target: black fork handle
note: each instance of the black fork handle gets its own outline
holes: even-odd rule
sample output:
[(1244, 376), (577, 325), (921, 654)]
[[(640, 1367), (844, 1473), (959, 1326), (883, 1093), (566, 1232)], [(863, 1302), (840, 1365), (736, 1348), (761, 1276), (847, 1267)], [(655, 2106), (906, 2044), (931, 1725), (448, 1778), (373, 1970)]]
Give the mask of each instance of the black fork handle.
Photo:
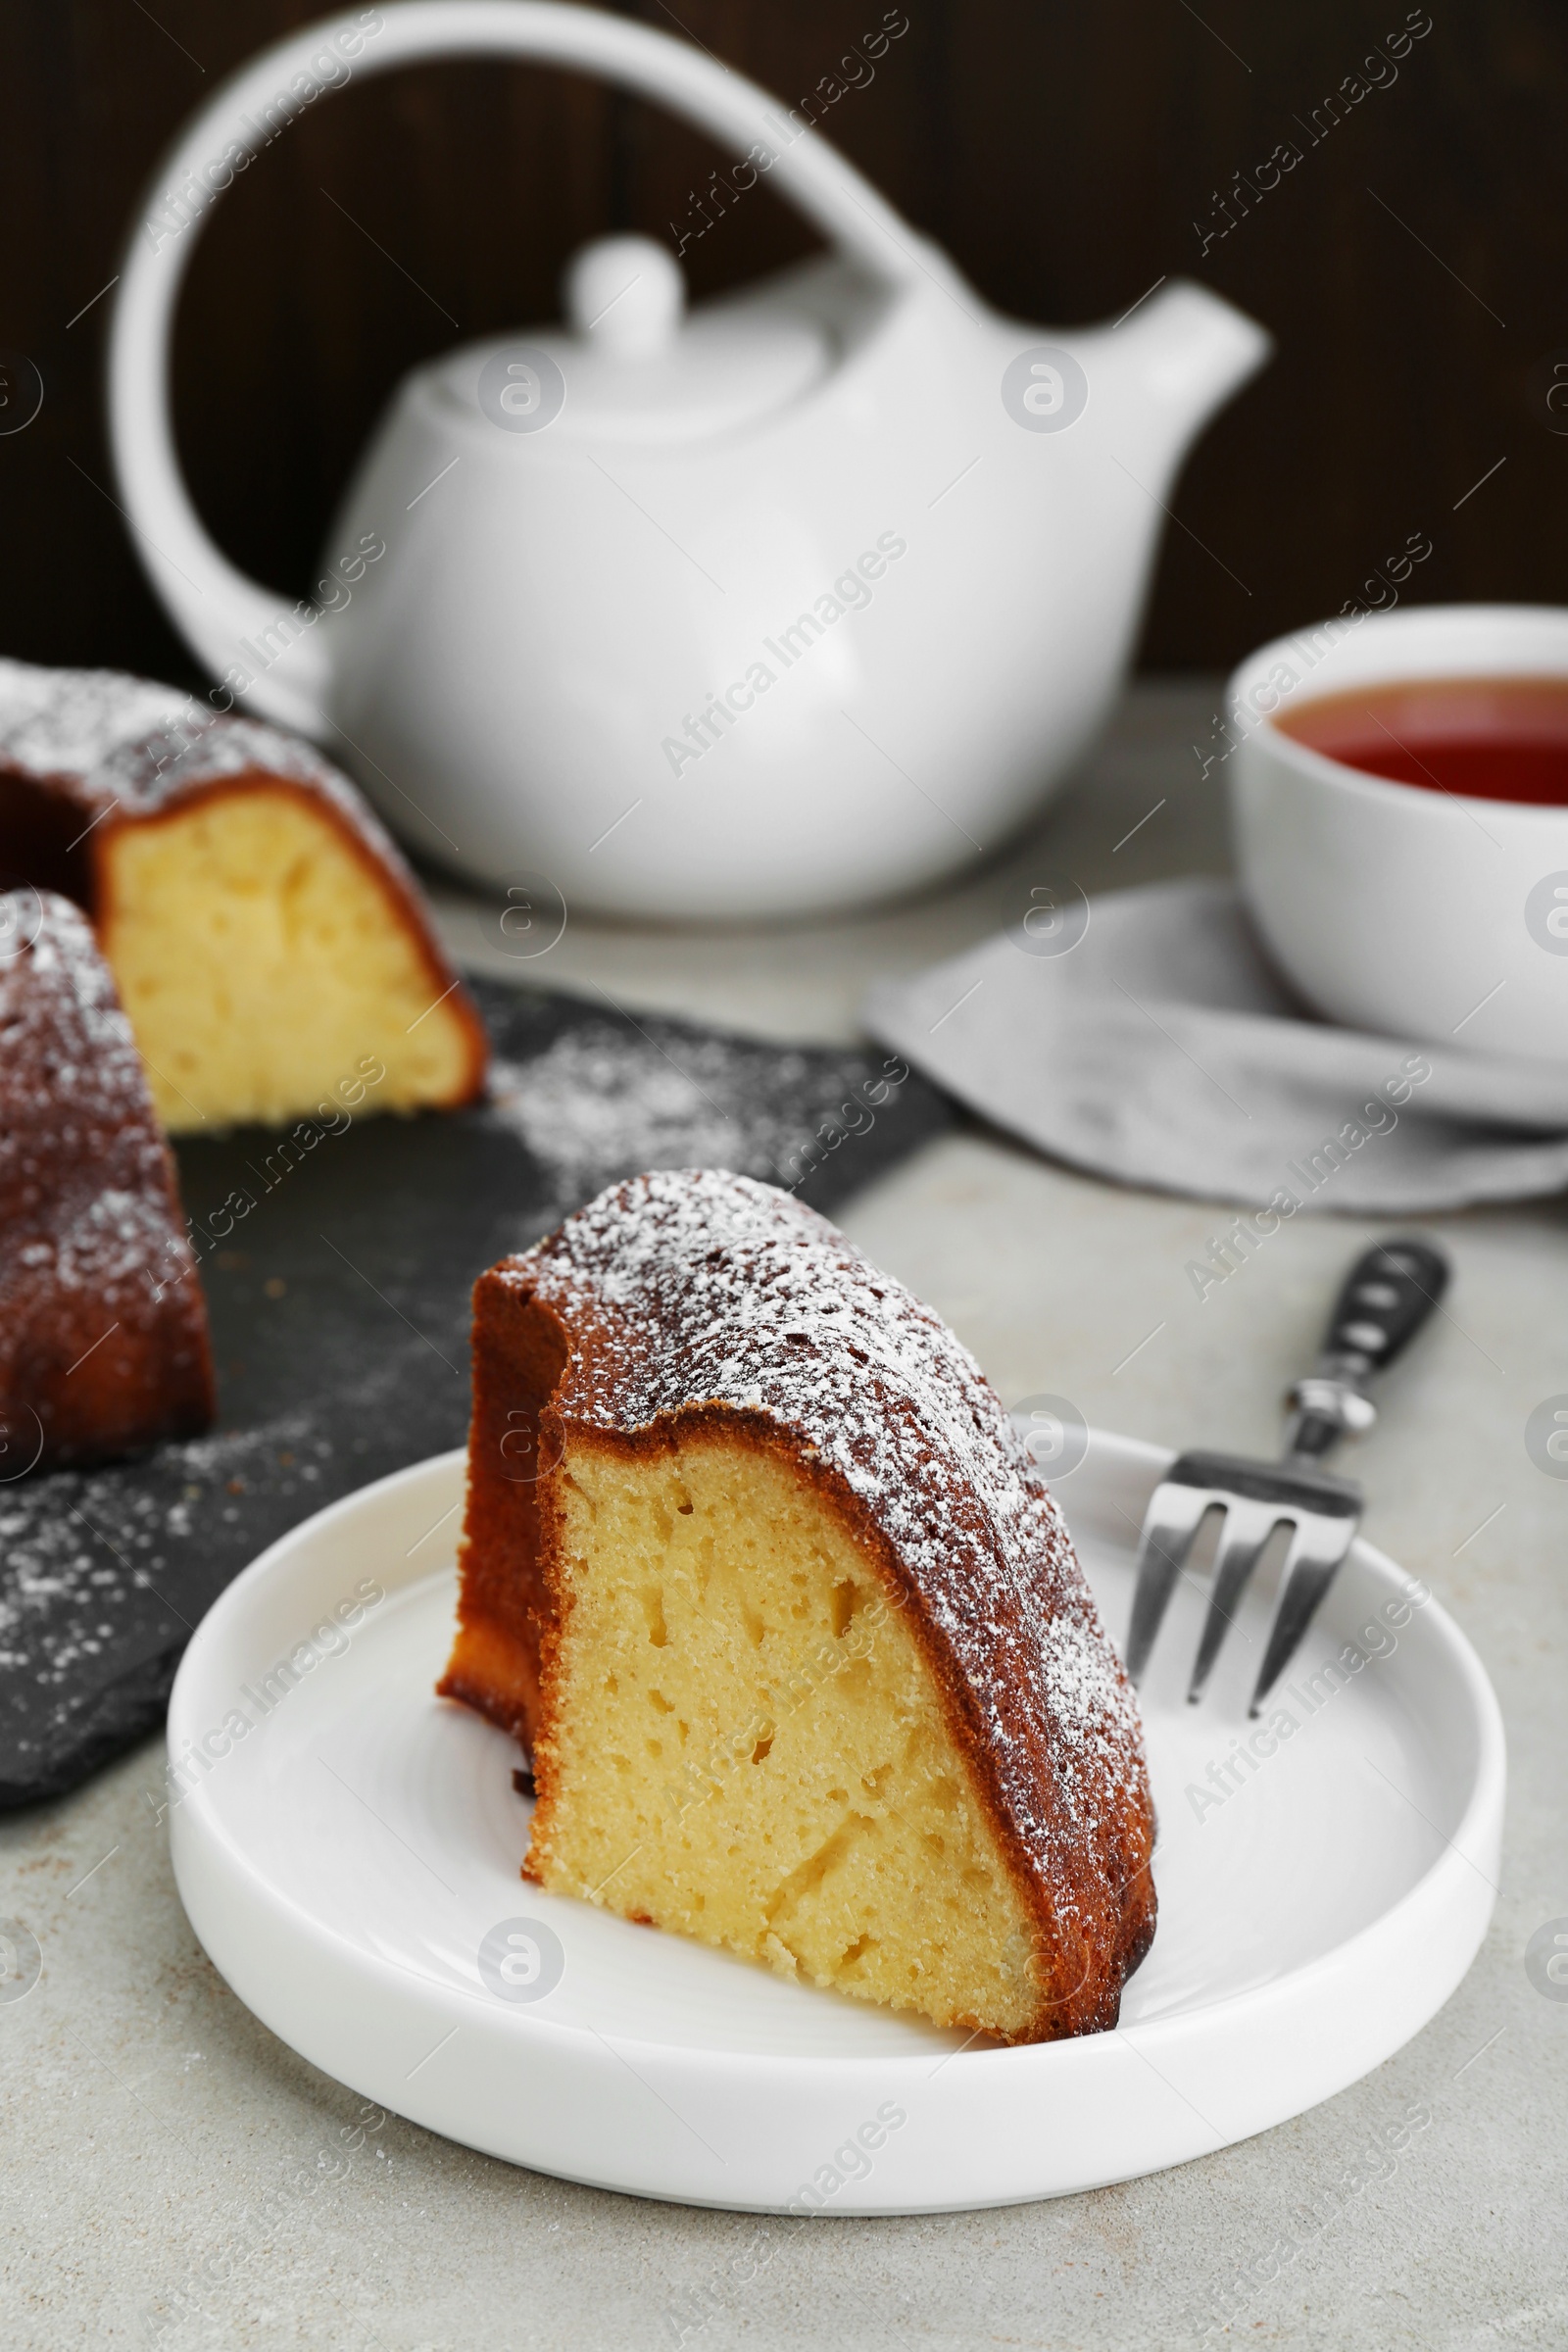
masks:
[(1339, 1358), (1348, 1374), (1361, 1381), (1387, 1368), (1408, 1345), (1438, 1306), (1448, 1285), (1450, 1270), (1446, 1256), (1429, 1242), (1408, 1238), (1372, 1246), (1352, 1266), (1339, 1296), (1324, 1344), (1323, 1356)]
[(1298, 1418), (1289, 1443), (1293, 1456), (1321, 1459), (1354, 1422), (1347, 1406), (1364, 1397), (1365, 1385), (1400, 1355), (1438, 1307), (1451, 1278), (1446, 1255), (1429, 1241), (1407, 1237), (1373, 1245), (1351, 1266), (1337, 1299), (1314, 1373), (1297, 1392)]

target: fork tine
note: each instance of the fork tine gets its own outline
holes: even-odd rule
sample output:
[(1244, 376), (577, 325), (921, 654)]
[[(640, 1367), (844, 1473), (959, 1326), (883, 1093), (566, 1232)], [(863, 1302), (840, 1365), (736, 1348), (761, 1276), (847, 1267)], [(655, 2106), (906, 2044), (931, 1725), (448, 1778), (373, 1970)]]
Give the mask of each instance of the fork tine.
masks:
[(1281, 1514), (1274, 1506), (1233, 1503), (1227, 1511), (1206, 1618), (1193, 1669), (1188, 1694), (1189, 1703), (1198, 1703), (1248, 1583)]
[(1137, 1574), (1133, 1611), (1124, 1660), (1129, 1679), (1139, 1682), (1157, 1636), (1177, 1577), (1191, 1549), (1203, 1516), (1214, 1498), (1207, 1490), (1164, 1481), (1154, 1493), (1146, 1517)]
[(1260, 1713), (1262, 1702), (1295, 1652), (1331, 1582), (1348, 1551), (1355, 1533), (1354, 1519), (1338, 1521), (1318, 1518), (1300, 1527), (1286, 1566), (1278, 1608), (1249, 1712), (1254, 1718)]

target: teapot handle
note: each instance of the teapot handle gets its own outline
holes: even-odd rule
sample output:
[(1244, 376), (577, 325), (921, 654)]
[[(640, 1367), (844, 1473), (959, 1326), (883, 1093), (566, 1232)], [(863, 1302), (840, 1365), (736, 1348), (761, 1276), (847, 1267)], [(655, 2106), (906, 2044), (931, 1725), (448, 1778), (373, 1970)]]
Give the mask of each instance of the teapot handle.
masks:
[(761, 147), (776, 184), (846, 256), (889, 287), (946, 271), (939, 256), (922, 257), (915, 234), (858, 172), (822, 139), (807, 134), (781, 141), (776, 119), (783, 110), (763, 90), (684, 42), (591, 8), (550, 0), (395, 0), (395, 4), (322, 21), (272, 45), (227, 80), (192, 119), (161, 165), (126, 251), (115, 304), (109, 355), (109, 420), (115, 466), (126, 513), (152, 582), (191, 647), (220, 679), (237, 664), (252, 680), (237, 698), (270, 718), (313, 734), (330, 728), (328, 654), (312, 607), (292, 608), (236, 569), (208, 537), (186, 492), (174, 445), (169, 403), (169, 342), (178, 292), (202, 219), (253, 154), (316, 97), (353, 77), (436, 56), (505, 54), (592, 71), (666, 104), (744, 155)]

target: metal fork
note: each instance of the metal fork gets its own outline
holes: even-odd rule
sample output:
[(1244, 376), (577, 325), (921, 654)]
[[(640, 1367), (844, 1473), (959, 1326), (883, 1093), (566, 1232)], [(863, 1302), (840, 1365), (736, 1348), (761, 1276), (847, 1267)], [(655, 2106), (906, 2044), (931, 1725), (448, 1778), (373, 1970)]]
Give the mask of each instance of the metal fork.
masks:
[(1182, 1567), (1209, 1509), (1225, 1512), (1206, 1617), (1187, 1696), (1198, 1702), (1257, 1561), (1277, 1525), (1292, 1527), (1276, 1615), (1250, 1703), (1252, 1717), (1295, 1652), (1355, 1535), (1363, 1507), (1361, 1490), (1319, 1466), (1343, 1437), (1368, 1431), (1377, 1417), (1365, 1384), (1398, 1355), (1434, 1312), (1450, 1279), (1447, 1258), (1428, 1241), (1402, 1239), (1375, 1246), (1359, 1256), (1343, 1285), (1315, 1369), (1292, 1388), (1284, 1454), (1278, 1464), (1198, 1450), (1181, 1454), (1153, 1494), (1145, 1518), (1125, 1665), (1135, 1684), (1142, 1678)]

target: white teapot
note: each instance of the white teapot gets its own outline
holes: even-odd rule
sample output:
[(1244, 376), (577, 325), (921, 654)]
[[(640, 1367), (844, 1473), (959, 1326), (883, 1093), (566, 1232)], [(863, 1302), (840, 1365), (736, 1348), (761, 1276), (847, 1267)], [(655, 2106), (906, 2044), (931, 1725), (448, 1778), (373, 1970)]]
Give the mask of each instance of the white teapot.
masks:
[[(824, 911), (910, 891), (995, 847), (1073, 765), (1108, 713), (1132, 647), (1174, 469), (1200, 426), (1267, 356), (1264, 331), (1197, 284), (1166, 285), (1109, 327), (1056, 332), (1004, 319), (807, 124), (697, 49), (596, 10), (536, 0), (408, 0), (320, 23), (267, 51), (212, 97), (167, 158), (122, 270), (111, 350), (111, 431), (123, 501), (154, 586), (230, 702), (316, 736), (350, 769), (406, 842), (437, 862), (501, 891), (545, 875), (569, 905), (648, 917), (726, 919)], [(519, 55), (601, 74), (679, 110), (741, 159), (725, 177), (732, 202), (763, 176), (827, 236), (831, 253), (687, 314), (676, 257), (648, 238), (612, 237), (579, 253), (566, 274), (567, 324), (466, 346), (412, 373), (391, 401), (328, 536), (316, 600), (292, 609), (234, 570), (204, 533), (178, 473), (167, 400), (168, 337), (200, 218), (259, 148), (330, 87), (415, 59), (473, 53)]]

